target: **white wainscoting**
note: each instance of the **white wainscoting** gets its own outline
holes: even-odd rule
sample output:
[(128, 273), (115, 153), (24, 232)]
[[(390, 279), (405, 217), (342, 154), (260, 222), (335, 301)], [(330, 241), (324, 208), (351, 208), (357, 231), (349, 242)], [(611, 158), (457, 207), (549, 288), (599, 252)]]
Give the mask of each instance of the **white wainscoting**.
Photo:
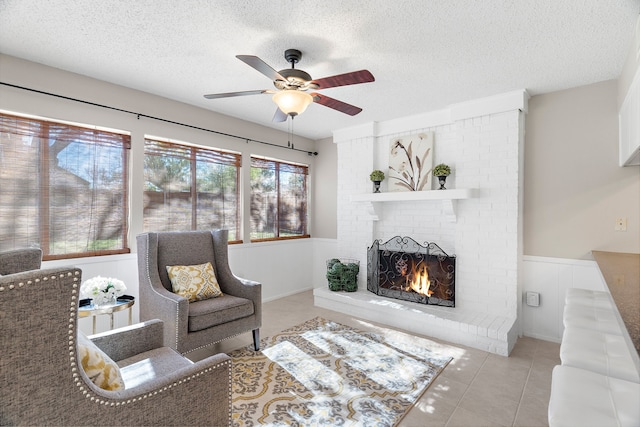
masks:
[[(229, 258), (232, 271), (238, 276), (262, 282), (263, 286), (263, 301), (270, 301), (314, 288), (327, 288), (325, 260), (345, 255), (338, 253), (338, 243), (336, 239), (311, 239), (231, 245), (229, 249)], [(563, 334), (562, 314), (566, 289), (571, 287), (608, 291), (595, 261), (525, 256), (523, 264), (523, 306), (520, 322), (523, 335), (559, 343)], [(138, 297), (137, 254), (128, 254), (103, 257), (95, 257), (43, 262), (43, 268), (71, 265), (82, 268), (84, 280), (99, 275), (121, 279), (127, 284), (127, 294)], [(540, 292), (540, 307), (530, 307), (524, 302), (527, 291)], [(127, 311), (114, 314), (116, 327), (127, 325)], [(108, 316), (98, 316), (97, 332), (108, 330)], [(80, 319), (80, 328), (87, 334), (91, 333), (91, 319)], [(133, 322), (139, 322), (139, 308), (137, 303), (133, 308)], [(360, 274), (366, 276), (366, 265), (361, 265)]]
[[(532, 256), (524, 256), (522, 278), (523, 276), (523, 285), (521, 325), (523, 335), (553, 342), (560, 342), (564, 331), (562, 320), (566, 289), (571, 288), (581, 288), (608, 292), (608, 288), (599, 270), (595, 261), (567, 259)], [(526, 305), (526, 291), (540, 292), (540, 307), (531, 307)]]
[[(337, 241), (333, 239), (296, 239), (292, 240), (244, 244), (229, 245), (229, 262), (232, 270), (236, 276), (261, 282), (263, 302), (266, 302), (304, 291), (322, 285), (325, 278), (325, 260), (336, 256)], [(138, 281), (137, 254), (129, 254), (50, 261), (43, 262), (42, 268), (65, 266), (74, 266), (82, 269), (82, 280), (97, 276), (114, 277), (124, 281), (127, 287), (126, 294), (139, 298)], [(114, 314), (114, 325), (119, 328), (128, 324), (128, 311), (123, 311)], [(97, 317), (97, 332), (103, 332), (109, 329), (109, 316), (102, 315)], [(79, 321), (80, 329), (87, 334), (92, 334), (92, 318), (84, 318)], [(137, 300), (132, 309), (132, 319), (134, 323), (139, 322), (139, 304)]]
[(315, 269), (313, 256), (315, 244), (314, 239), (294, 239), (292, 240), (229, 245), (229, 261), (232, 272), (237, 276), (248, 279), (257, 281), (262, 283), (262, 300), (266, 302), (304, 291), (312, 289), (314, 281), (312, 276)]
[[(532, 256), (524, 256), (522, 276), (523, 281), (522, 306), (522, 312), (519, 320), (522, 335), (553, 342), (560, 342), (564, 329), (562, 322), (562, 315), (564, 308), (564, 299), (567, 288), (581, 288), (609, 292), (595, 261)], [(324, 263), (327, 259), (333, 257), (337, 250), (337, 241), (329, 239), (315, 239), (314, 248), (316, 252), (314, 264), (318, 269), (318, 273), (314, 272), (314, 288), (327, 288)], [(525, 298), (527, 291), (538, 292), (540, 296), (540, 307), (530, 307), (526, 305)], [(366, 265), (361, 265), (360, 274), (366, 276)]]
[[(42, 268), (49, 268), (65, 266), (73, 266), (82, 269), (82, 281), (97, 276), (118, 278), (123, 281), (127, 287), (125, 294), (134, 296), (137, 300), (139, 295), (138, 290), (138, 281), (137, 258), (136, 254), (125, 254), (121, 255), (117, 255), (48, 261), (42, 262)], [(128, 309), (120, 312), (114, 313), (114, 328), (122, 327), (128, 325)], [(109, 316), (105, 315), (96, 316), (96, 332), (103, 332), (109, 329)], [(79, 319), (78, 325), (82, 332), (86, 334), (92, 334), (92, 317)], [(133, 323), (139, 322), (139, 307), (137, 301), (132, 308), (132, 319)]]
[[(328, 283), (326, 277), (326, 261), (330, 259), (344, 257), (344, 254), (338, 253), (338, 241), (335, 239), (312, 239), (314, 244), (313, 247), (313, 288), (327, 287)], [(359, 274), (366, 274), (366, 265), (360, 265), (360, 272), (365, 272)]]

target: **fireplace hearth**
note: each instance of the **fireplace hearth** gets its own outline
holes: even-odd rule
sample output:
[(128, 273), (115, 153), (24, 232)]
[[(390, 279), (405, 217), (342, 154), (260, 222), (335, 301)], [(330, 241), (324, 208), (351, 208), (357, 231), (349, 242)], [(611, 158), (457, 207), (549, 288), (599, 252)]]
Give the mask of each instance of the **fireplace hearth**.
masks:
[(423, 246), (411, 238), (397, 236), (383, 243), (379, 240), (374, 241), (367, 254), (367, 289), (375, 294), (380, 296), (430, 305), (435, 305), (449, 307), (455, 307), (455, 256), (446, 254), (437, 244), (427, 242)]

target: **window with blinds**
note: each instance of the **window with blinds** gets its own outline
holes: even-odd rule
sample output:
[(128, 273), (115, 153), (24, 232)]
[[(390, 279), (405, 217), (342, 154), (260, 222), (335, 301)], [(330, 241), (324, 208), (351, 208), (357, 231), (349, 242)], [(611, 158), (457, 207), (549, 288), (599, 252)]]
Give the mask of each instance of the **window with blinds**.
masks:
[(51, 121), (0, 113), (0, 251), (26, 247), (41, 247), (45, 260), (123, 253), (128, 253), (128, 209), (127, 178), (130, 138), (127, 134), (100, 130)]
[(308, 183), (308, 166), (251, 156), (251, 240), (254, 241), (309, 237), (307, 225)]
[(144, 175), (145, 184), (144, 193), (144, 231), (175, 231), (221, 229), (228, 229), (230, 242), (239, 241), (240, 208), (239, 183), (241, 160), (241, 155), (237, 153), (205, 148), (146, 138), (145, 142)]

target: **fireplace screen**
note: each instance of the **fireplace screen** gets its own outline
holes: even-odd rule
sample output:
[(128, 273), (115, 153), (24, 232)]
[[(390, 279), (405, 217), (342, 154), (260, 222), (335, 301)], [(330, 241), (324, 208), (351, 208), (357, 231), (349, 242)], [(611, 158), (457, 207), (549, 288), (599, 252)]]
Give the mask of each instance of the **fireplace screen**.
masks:
[(450, 307), (455, 307), (455, 256), (448, 256), (436, 243), (427, 243), (423, 246), (411, 238), (397, 236), (384, 243), (377, 239), (368, 250), (367, 281), (367, 289), (375, 294), (392, 298), (426, 304)]

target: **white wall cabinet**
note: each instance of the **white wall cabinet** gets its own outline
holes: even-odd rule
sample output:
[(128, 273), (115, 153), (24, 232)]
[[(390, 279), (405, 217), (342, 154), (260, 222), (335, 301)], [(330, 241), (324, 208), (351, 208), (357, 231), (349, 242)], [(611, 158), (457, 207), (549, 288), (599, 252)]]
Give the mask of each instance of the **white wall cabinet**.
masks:
[(620, 166), (631, 166), (640, 165), (640, 70), (637, 71), (629, 90), (619, 112), (619, 162)]

